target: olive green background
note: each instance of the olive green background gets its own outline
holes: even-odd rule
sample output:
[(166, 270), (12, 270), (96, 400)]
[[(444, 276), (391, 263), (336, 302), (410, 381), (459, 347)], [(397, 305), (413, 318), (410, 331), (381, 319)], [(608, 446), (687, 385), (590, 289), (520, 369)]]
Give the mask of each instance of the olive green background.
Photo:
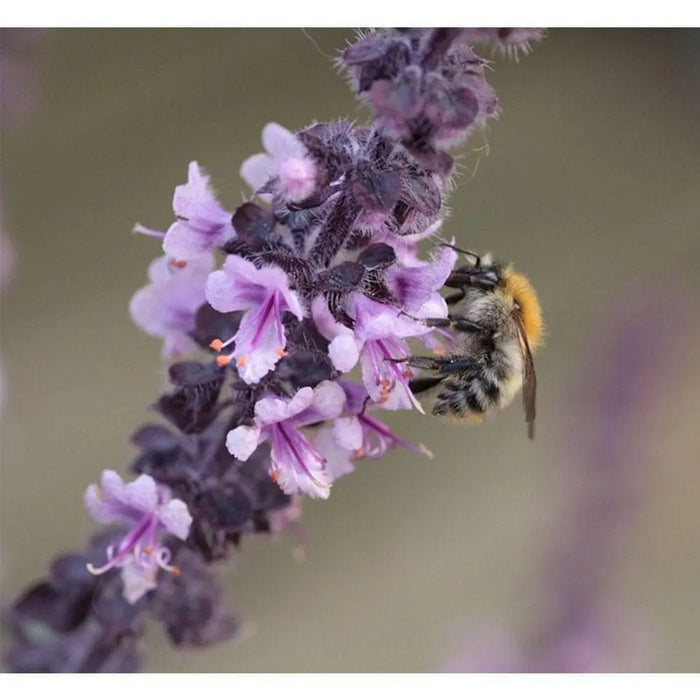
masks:
[[(539, 386), (538, 437), (529, 444), (518, 404), (479, 428), (457, 427), (409, 412), (386, 416), (400, 434), (431, 446), (434, 460), (398, 450), (379, 462), (361, 461), (355, 473), (337, 483), (328, 502), (305, 501), (306, 562), (294, 562), (291, 541), (249, 540), (220, 574), (232, 606), (246, 621), (247, 638), (203, 651), (173, 651), (156, 628), (148, 632), (148, 669), (156, 671), (433, 671), (486, 624), (521, 632), (548, 607), (538, 593), (538, 566), (566, 522), (559, 491), (576, 467), (568, 460), (584, 362), (612, 303), (630, 287), (679, 288), (691, 307), (698, 308), (700, 237), (700, 32), (688, 30), (556, 30), (519, 64), (497, 60), (491, 78), (501, 97), (502, 116), (461, 150), (461, 177), (450, 201), (452, 216), (442, 232), (475, 251), (492, 250), (526, 270), (540, 293), (548, 327), (548, 343), (537, 359)], [(352, 34), (343, 30), (180, 30), (51, 30), (36, 52), (36, 106), (26, 122), (2, 133), (2, 181), (5, 227), (19, 254), (14, 281), (2, 298), (2, 361), (9, 393), (2, 419), (2, 601), (8, 601), (42, 572), (55, 552), (80, 545), (95, 527), (82, 507), (82, 491), (105, 468), (124, 470), (134, 455), (127, 438), (165, 383), (159, 342), (136, 330), (127, 316), (128, 297), (145, 282), (147, 263), (160, 252), (157, 240), (130, 235), (134, 222), (165, 229), (172, 221), (172, 188), (186, 180), (187, 163), (194, 159), (207, 168), (224, 204), (233, 209), (246, 187), (237, 174), (243, 158), (260, 150), (260, 129), (271, 120), (293, 129), (340, 116), (366, 118), (329, 60)], [(666, 377), (645, 436), (639, 507), (610, 575), (610, 596), (646, 630), (648, 649), (639, 661), (621, 662), (617, 670), (698, 671), (700, 655), (699, 438), (697, 407), (700, 369), (699, 328), (689, 327), (683, 360), (658, 370)]]

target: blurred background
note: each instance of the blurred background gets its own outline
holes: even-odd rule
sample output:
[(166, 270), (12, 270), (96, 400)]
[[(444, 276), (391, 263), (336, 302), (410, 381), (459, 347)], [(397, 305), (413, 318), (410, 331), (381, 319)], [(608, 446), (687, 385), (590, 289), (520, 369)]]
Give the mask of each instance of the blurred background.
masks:
[[(700, 129), (700, 32), (695, 30), (555, 30), (519, 63), (496, 60), (490, 79), (500, 94), (502, 116), (461, 150), (459, 177), (443, 234), (476, 251), (492, 251), (526, 271), (539, 292), (548, 328), (548, 343), (536, 359), (539, 384), (538, 435), (529, 443), (519, 403), (479, 428), (458, 427), (410, 412), (387, 416), (397, 433), (430, 446), (435, 459), (396, 450), (378, 462), (366, 461), (335, 486), (329, 502), (305, 501), (306, 561), (297, 564), (291, 553), (294, 540), (245, 540), (239, 555), (219, 572), (232, 606), (246, 623), (242, 640), (202, 651), (171, 650), (158, 627), (148, 633), (147, 667), (153, 671), (417, 672), (517, 668), (512, 658), (557, 645), (560, 636), (598, 667), (616, 671), (700, 671), (700, 437), (697, 406), (700, 386)], [(127, 440), (165, 384), (159, 342), (135, 329), (127, 313), (128, 298), (145, 283), (147, 264), (159, 254), (158, 241), (130, 234), (135, 221), (163, 230), (172, 222), (171, 195), (194, 159), (207, 169), (225, 207), (236, 207), (246, 187), (237, 174), (242, 159), (260, 150), (260, 129), (271, 120), (295, 130), (314, 120), (367, 117), (332, 66), (331, 57), (353, 34), (347, 30), (51, 30), (24, 52), (31, 68), (20, 83), (34, 104), (17, 120), (2, 105), (2, 225), (17, 254), (11, 279), (2, 292), (2, 364), (5, 396), (2, 417), (1, 601), (7, 603), (44, 570), (56, 552), (82, 546), (94, 527), (82, 505), (82, 492), (106, 467), (124, 472), (134, 453)], [(15, 74), (4, 35), (2, 50), (3, 91)], [(595, 633), (566, 606), (604, 619)]]

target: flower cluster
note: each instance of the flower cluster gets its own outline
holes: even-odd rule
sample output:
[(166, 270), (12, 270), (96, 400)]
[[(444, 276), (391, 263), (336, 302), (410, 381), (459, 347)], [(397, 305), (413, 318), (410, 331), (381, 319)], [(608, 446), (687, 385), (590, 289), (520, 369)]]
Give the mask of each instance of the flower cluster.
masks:
[[(138, 225), (136, 231), (162, 240), (163, 255), (151, 263), (148, 285), (135, 294), (129, 307), (135, 324), (163, 341), (163, 356), (177, 360), (168, 370), (173, 389), (153, 406), (171, 425), (146, 425), (133, 438), (141, 452), (131, 469), (141, 476), (127, 485), (111, 470), (86, 492), (86, 505), (95, 519), (129, 528), (108, 542), (106, 564), (90, 558), (89, 572), (114, 580), (119, 571), (123, 597), (136, 607), (145, 604), (164, 622), (174, 643), (211, 643), (235, 632), (235, 623), (222, 612), (204, 564), (224, 558), (244, 533), (276, 533), (300, 516), (300, 496), (327, 499), (335, 480), (354, 470), (357, 460), (378, 458), (395, 446), (429, 455), (427, 448), (401, 439), (375, 415), (378, 410), (422, 409), (411, 388), (408, 340), (439, 350), (441, 332), (425, 320), (447, 318), (447, 306), (439, 292), (455, 263), (456, 253), (449, 246), (436, 248), (423, 260), (419, 246), (441, 228), (454, 162), (446, 150), (497, 113), (497, 98), (484, 77), (486, 63), (469, 46), (474, 30), (419, 29), (378, 31), (362, 36), (338, 57), (355, 90), (375, 111), (369, 126), (342, 120), (311, 125), (294, 133), (276, 123), (268, 124), (261, 133), (264, 151), (243, 162), (240, 175), (251, 188), (249, 200), (229, 211), (218, 200), (203, 169), (194, 161), (189, 166), (187, 182), (174, 189), (174, 222), (165, 232)], [(206, 355), (195, 361), (179, 358), (197, 348)], [(357, 380), (346, 376), (358, 365)]]

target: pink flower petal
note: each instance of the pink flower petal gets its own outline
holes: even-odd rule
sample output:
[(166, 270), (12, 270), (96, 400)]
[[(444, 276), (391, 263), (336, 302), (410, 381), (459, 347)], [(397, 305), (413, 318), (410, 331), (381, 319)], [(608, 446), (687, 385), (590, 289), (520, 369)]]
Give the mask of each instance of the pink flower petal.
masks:
[[(274, 174), (274, 165), (273, 160), (268, 154), (262, 153), (258, 153), (246, 159), (243, 163), (240, 170), (240, 175), (245, 182), (255, 191), (263, 187)], [(268, 194), (263, 194), (258, 196), (265, 201), (270, 201), (272, 197)]]
[(345, 403), (345, 393), (340, 385), (334, 381), (324, 380), (317, 385), (313, 390), (313, 407), (320, 417), (325, 420), (335, 418), (342, 413)]
[(257, 383), (274, 368), (284, 354), (284, 349), (286, 345), (286, 333), (281, 319), (281, 315), (276, 292), (256, 309), (247, 311), (242, 318), (237, 332), (234, 337), (235, 345), (233, 356), (236, 360), (239, 375), (246, 383), (251, 384)]
[(121, 577), (123, 585), (122, 595), (130, 604), (134, 604), (148, 592), (157, 588), (157, 578), (159, 571), (158, 567), (152, 566), (144, 566), (137, 562), (132, 555), (121, 568)]
[(257, 448), (260, 442), (261, 435), (261, 431), (259, 427), (239, 426), (227, 433), (226, 442), (227, 450), (238, 460), (245, 461), (250, 457)]
[(262, 425), (268, 425), (286, 420), (297, 415), (312, 405), (314, 395), (312, 387), (303, 387), (297, 391), (295, 395), (290, 399), (285, 399), (277, 397), (267, 397), (260, 400), (256, 403), (255, 410), (256, 419)]
[(360, 349), (356, 340), (352, 332), (338, 335), (329, 345), (328, 353), (332, 363), (337, 370), (341, 372), (348, 372), (357, 364), (360, 354)]
[(379, 340), (383, 338), (402, 338), (422, 335), (432, 330), (421, 322), (417, 321), (393, 307), (374, 301), (357, 292), (353, 296), (353, 305), (356, 323), (355, 332), (356, 337), (361, 340)]
[(271, 475), (283, 491), (289, 495), (306, 494), (314, 498), (328, 498), (330, 492), (331, 478), (325, 467), (325, 462), (323, 457), (304, 436), (292, 425), (287, 422), (275, 424), (272, 429), (271, 462), (272, 466)]
[(340, 447), (346, 450), (353, 451), (361, 449), (363, 442), (363, 430), (359, 419), (355, 416), (344, 416), (335, 420), (333, 426), (332, 431), (335, 442)]
[(292, 157), (285, 160), (280, 164), (278, 177), (279, 186), (284, 197), (287, 201), (298, 202), (305, 200), (312, 194), (316, 186), (317, 172), (316, 164), (309, 158), (304, 158)]
[(213, 246), (225, 242), (226, 235), (222, 236), (204, 236), (198, 231), (180, 221), (175, 221), (168, 230), (163, 241), (163, 249), (167, 256), (178, 261), (188, 261), (193, 257), (210, 250)]
[(334, 437), (333, 432), (330, 428), (326, 427), (319, 430), (314, 440), (314, 445), (318, 451), (322, 454), (326, 461), (326, 469), (333, 481), (353, 471), (355, 467), (354, 460), (354, 452), (340, 447)]
[(294, 134), (277, 123), (271, 122), (264, 127), (262, 133), (262, 141), (264, 149), (278, 162), (289, 157), (299, 157), (303, 155), (304, 149), (302, 145), (294, 135)]
[(206, 299), (213, 308), (219, 312), (226, 313), (238, 309), (235, 280), (223, 270), (216, 270), (209, 275), (206, 282), (205, 293)]
[(146, 513), (153, 512), (157, 509), (159, 502), (158, 493), (155, 481), (150, 475), (141, 475), (135, 480), (125, 485), (124, 490), (124, 498), (127, 503), (136, 510)]
[(158, 516), (159, 520), (168, 532), (183, 540), (187, 538), (193, 519), (189, 512), (186, 504), (181, 499), (172, 499), (160, 509)]

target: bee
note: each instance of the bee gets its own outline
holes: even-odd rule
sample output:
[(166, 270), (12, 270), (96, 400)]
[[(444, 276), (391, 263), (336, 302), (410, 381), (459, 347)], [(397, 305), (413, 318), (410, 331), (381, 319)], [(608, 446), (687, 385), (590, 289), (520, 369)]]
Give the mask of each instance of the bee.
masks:
[(536, 413), (536, 376), (532, 355), (542, 343), (543, 325), (541, 308), (535, 291), (527, 278), (514, 270), (511, 265), (492, 260), (490, 255), (482, 257), (470, 252), (454, 248), (469, 257), (471, 263), (454, 269), (444, 284), (458, 291), (445, 298), (450, 312), (447, 319), (424, 319), (432, 327), (450, 328), (454, 337), (444, 355), (433, 357), (411, 356), (404, 361), (411, 366), (433, 372), (435, 376), (422, 376), (412, 380), (411, 388), (416, 394), (436, 388), (432, 411), (434, 415), (449, 416), (469, 422), (479, 422), (485, 417), (509, 405), (521, 389), (529, 439), (533, 439)]

